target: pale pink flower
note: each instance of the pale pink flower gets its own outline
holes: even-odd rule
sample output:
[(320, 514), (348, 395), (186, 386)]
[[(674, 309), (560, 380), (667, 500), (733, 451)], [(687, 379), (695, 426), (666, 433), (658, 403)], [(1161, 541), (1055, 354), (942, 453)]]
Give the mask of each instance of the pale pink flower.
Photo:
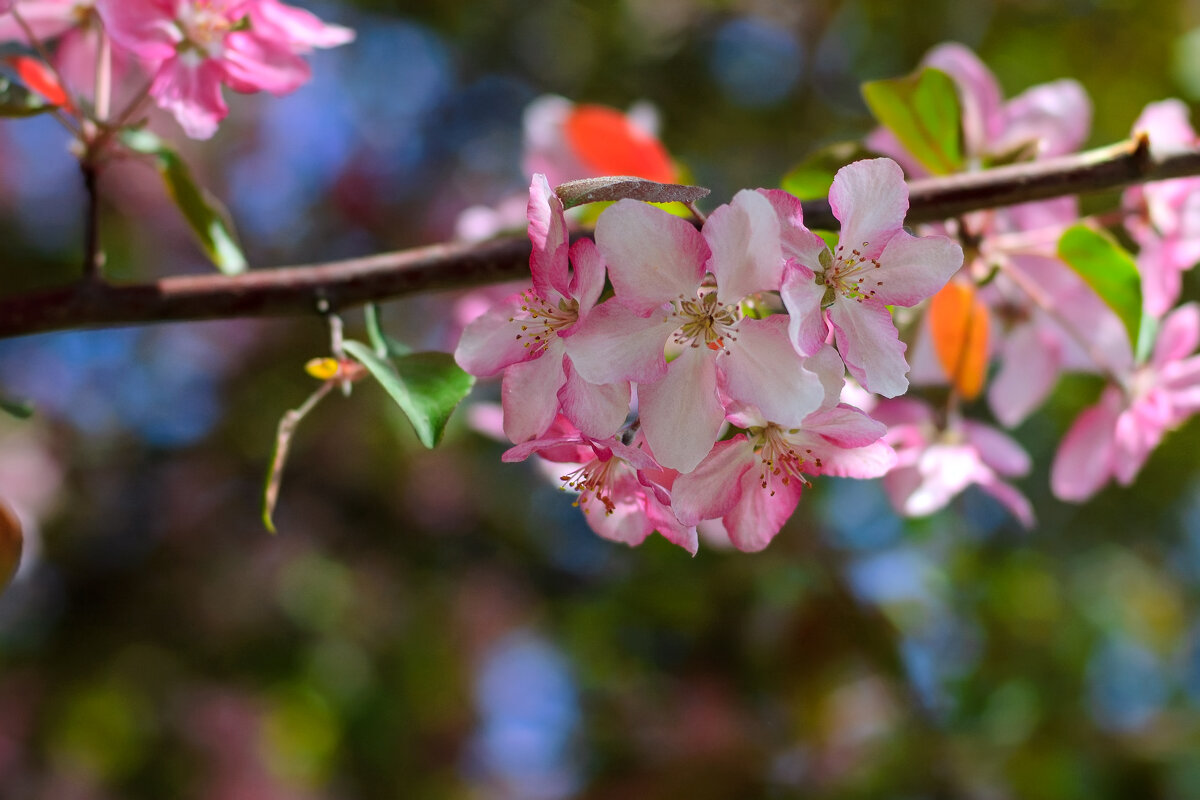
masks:
[(1061, 442), (1051, 470), (1051, 489), (1061, 499), (1078, 502), (1088, 499), (1112, 479), (1125, 486), (1132, 483), (1151, 452), (1157, 447), (1166, 433), (1200, 410), (1200, 356), (1191, 355), (1200, 343), (1200, 305), (1190, 303), (1176, 309), (1163, 320), (1150, 362), (1129, 373), (1122, 386), (1109, 385), (1104, 391), (1098, 403), (1082, 412)]
[(456, 362), (469, 373), (486, 377), (504, 371), (502, 393), (505, 431), (514, 443), (538, 437), (551, 424), (560, 408), (579, 429), (598, 439), (614, 434), (626, 418), (630, 397), (629, 383), (618, 380), (600, 386), (581, 377), (568, 358), (564, 338), (589, 317), (604, 287), (605, 267), (593, 241), (582, 239), (570, 248), (562, 203), (541, 174), (533, 176), (528, 204), (529, 234), (533, 246), (531, 258), (532, 288), (503, 300), (466, 327), (455, 353)]
[(905, 516), (924, 516), (940, 510), (970, 485), (977, 485), (1007, 508), (1027, 529), (1034, 526), (1034, 517), (1030, 504), (1021, 492), (1002, 478), (1027, 475), (1031, 460), (1018, 444), (999, 430), (978, 422), (956, 419), (944, 427), (937, 425), (933, 409), (921, 402), (906, 397), (881, 403), (872, 413), (889, 427), (883, 440), (896, 449), (897, 463), (883, 478), (883, 485), (893, 506)]
[[(1163, 316), (1180, 297), (1181, 275), (1200, 261), (1200, 178), (1190, 177), (1157, 182), (1131, 188), (1124, 195), (1123, 204), (1127, 212), (1126, 227), (1140, 247), (1137, 260), (1142, 279), (1144, 310), (1151, 315)], [(1159, 155), (1196, 147), (1199, 140), (1189, 121), (1188, 107), (1179, 100), (1170, 99), (1148, 105), (1133, 126), (1134, 134), (1144, 133), (1149, 136), (1152, 154)]]
[[(0, 0), (0, 15), (16, 9), (35, 37), (42, 41), (56, 38), (71, 29), (82, 25), (87, 20), (95, 0)], [(13, 16), (2, 16), (0, 20), (0, 41), (17, 41), (28, 43), (25, 31)]]
[(717, 444), (695, 470), (678, 477), (671, 492), (676, 516), (685, 524), (697, 524), (704, 520), (720, 520), (730, 541), (741, 551), (756, 551), (764, 549), (794, 512), (809, 475), (825, 474), (844, 477), (873, 478), (885, 474), (895, 462), (895, 452), (879, 440), (887, 428), (856, 409), (844, 404), (809, 415), (800, 427), (789, 427), (770, 422), (752, 408), (731, 416), (731, 422), (747, 430)]
[[(600, 306), (567, 340), (567, 349), (581, 375), (592, 382), (637, 381), (642, 429), (661, 464), (686, 472), (694, 468), (710, 450), (726, 417), (723, 396), (755, 406), (771, 419), (792, 427), (825, 402), (825, 389), (789, 343), (783, 316), (754, 319), (744, 315), (742, 302), (760, 293), (779, 290), (782, 270), (779, 225), (770, 203), (758, 192), (742, 191), (728, 204), (715, 210), (699, 232), (688, 222), (643, 203), (623, 199), (602, 213), (596, 227), (596, 242), (607, 263), (616, 297)], [(675, 356), (668, 365), (665, 354), (668, 345)]]
[(222, 95), (222, 85), (244, 93), (267, 91), (279, 96), (295, 90), (310, 78), (310, 69), (301, 56), (315, 47), (327, 47), (351, 41), (354, 33), (348, 29), (324, 24), (307, 12), (270, 0), (96, 0), (96, 8), (114, 42), (155, 66), (150, 93), (159, 106), (171, 112), (190, 137), (202, 139), (212, 135), (228, 110)]
[(699, 547), (695, 526), (682, 524), (671, 509), (669, 491), (677, 473), (663, 468), (654, 459), (640, 434), (628, 445), (615, 438), (594, 439), (581, 433), (563, 416), (559, 416), (542, 438), (520, 444), (508, 450), (501, 458), (507, 462), (525, 461), (532, 453), (570, 469), (560, 476), (564, 488), (580, 493), (576, 503), (583, 511), (589, 527), (601, 537), (635, 546), (656, 530), (666, 538), (694, 555)]
[(784, 254), (789, 260), (780, 295), (790, 315), (789, 336), (798, 353), (811, 354), (827, 340), (830, 325), (839, 351), (852, 375), (868, 390), (891, 398), (907, 391), (905, 344), (900, 340), (887, 305), (911, 306), (934, 294), (961, 267), (963, 256), (960, 246), (944, 236), (914, 237), (901, 229), (908, 206), (908, 192), (900, 166), (888, 159), (858, 161), (840, 169), (828, 194), (832, 210), (842, 225), (838, 245), (832, 253), (822, 239), (804, 228), (799, 201), (782, 191), (765, 192), (779, 215), (783, 230)]

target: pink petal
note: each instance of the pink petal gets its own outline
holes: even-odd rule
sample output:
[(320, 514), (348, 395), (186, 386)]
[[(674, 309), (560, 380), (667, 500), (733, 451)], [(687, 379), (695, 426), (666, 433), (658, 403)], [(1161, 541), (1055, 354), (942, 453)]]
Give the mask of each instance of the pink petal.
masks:
[(529, 340), (521, 335), (521, 322), (513, 320), (519, 313), (524, 297), (518, 293), (505, 299), (466, 326), (454, 355), (457, 364), (468, 373), (480, 377), (490, 377), (512, 364), (530, 359), (534, 353), (527, 345)]
[(998, 421), (1007, 427), (1016, 427), (1044, 402), (1058, 379), (1061, 360), (1061, 349), (1057, 338), (1049, 335), (1036, 324), (1020, 324), (1012, 330), (1005, 341), (1001, 367), (988, 389), (989, 406)]
[(820, 474), (861, 479), (868, 479), (880, 477), (888, 473), (897, 463), (897, 454), (892, 447), (882, 442), (876, 442), (865, 446), (850, 448), (830, 447), (822, 448)]
[(694, 298), (704, 273), (704, 267), (709, 255), (709, 248), (702, 235), (687, 221), (645, 203), (624, 199), (605, 210), (596, 222), (595, 239), (607, 265), (617, 299), (643, 316), (648, 316), (669, 301), (681, 297)]
[(590, 312), (595, 305), (603, 290), (605, 282), (605, 265), (594, 242), (589, 239), (581, 239), (570, 247), (570, 262), (574, 266), (568, 294), (579, 302), (579, 313), (581, 317)]
[(657, 314), (647, 318), (611, 298), (593, 309), (588, 315), (562, 336), (566, 349), (580, 375), (590, 382), (600, 384), (631, 380), (645, 383), (659, 380), (668, 370), (663, 351), (668, 338), (679, 324), (672, 318)]
[(742, 493), (741, 476), (755, 465), (756, 460), (752, 442), (743, 434), (739, 434), (731, 439), (717, 443), (696, 469), (677, 478), (672, 488), (672, 501), (675, 512), (681, 522), (688, 525), (695, 525), (703, 520), (720, 518), (730, 511), (740, 498)]
[(758, 192), (764, 196), (772, 205), (779, 220), (781, 244), (784, 257), (797, 260), (801, 264), (814, 269), (818, 266), (821, 253), (828, 248), (823, 239), (806, 228), (803, 223), (803, 208), (800, 200), (786, 191), (758, 189)]
[(846, 370), (844, 362), (833, 346), (825, 345), (804, 361), (805, 368), (817, 375), (824, 389), (825, 397), (818, 411), (828, 410), (837, 406), (849, 386), (845, 374)]
[(926, 448), (919, 458), (916, 464), (920, 479), (901, 506), (903, 513), (913, 516), (925, 516), (944, 508), (951, 500), (977, 479), (981, 470), (985, 470), (973, 448), (960, 445), (934, 444)]
[(1002, 432), (988, 425), (968, 420), (962, 423), (967, 440), (978, 452), (983, 463), (999, 474), (1009, 476), (1019, 476), (1027, 474), (1031, 467), (1030, 457), (1019, 444)]
[(1182, 291), (1182, 280), (1180, 268), (1171, 262), (1167, 248), (1160, 238), (1143, 244), (1137, 256), (1137, 263), (1142, 280), (1143, 306), (1146, 313), (1156, 317), (1161, 316), (1171, 309), (1179, 298)]
[(551, 299), (553, 291), (564, 298), (569, 295), (568, 274), (568, 237), (562, 200), (551, 189), (544, 175), (536, 173), (531, 181), (527, 206), (528, 232), (532, 247), (530, 264), (535, 292), (543, 299)]
[(842, 298), (832, 306), (829, 312), (839, 350), (851, 374), (868, 390), (886, 397), (895, 397), (907, 391), (908, 382), (905, 376), (908, 366), (904, 358), (906, 345), (900, 341), (892, 317), (885, 306), (869, 302), (848, 301)]
[(183, 57), (171, 57), (161, 64), (151, 85), (150, 94), (159, 106), (173, 114), (187, 136), (196, 139), (208, 139), (215, 133), (219, 123), (229, 112), (221, 93), (222, 70), (212, 59), (189, 65)]
[(557, 394), (565, 379), (561, 344), (555, 340), (541, 357), (512, 365), (506, 369), (502, 383), (502, 403), (504, 410), (504, 431), (512, 442), (526, 441), (542, 435), (554, 421), (558, 408)]
[(882, 423), (870, 417), (857, 408), (840, 404), (833, 408), (810, 415), (803, 423), (803, 433), (816, 435), (840, 448), (853, 448), (866, 446), (880, 439), (887, 432), (887, 427)]
[(638, 386), (639, 411), (646, 439), (660, 464), (686, 473), (695, 468), (709, 451), (716, 439), (724, 420), (724, 411), (717, 394), (715, 359), (711, 351), (689, 348), (668, 365), (666, 376), (659, 381)]
[(1064, 79), (1030, 88), (1010, 101), (1005, 107), (1005, 131), (1003, 137), (992, 144), (991, 151), (1001, 153), (1020, 147), (1024, 142), (1038, 142), (1037, 155), (1040, 159), (1073, 153), (1083, 145), (1090, 131), (1092, 114), (1091, 104), (1086, 91), (1076, 80)]
[(908, 191), (901, 168), (891, 159), (881, 158), (854, 162), (840, 169), (835, 176), (829, 195), (829, 200), (833, 213), (841, 223), (840, 245), (847, 249), (860, 248), (865, 258), (874, 258), (901, 227), (908, 208)]
[(787, 337), (785, 320), (779, 314), (763, 320), (743, 319), (738, 326), (737, 341), (729, 344), (728, 354), (720, 357), (718, 363), (723, 379), (722, 387), (729, 396), (735, 400), (756, 406), (766, 418), (786, 426), (800, 425), (806, 416), (821, 406), (826, 394), (818, 376), (806, 369)]
[(329, 48), (353, 41), (355, 34), (351, 29), (336, 25), (327, 24), (308, 11), (281, 3), (276, 0), (258, 0), (249, 7), (253, 31), (261, 37), (287, 43), (296, 52), (306, 52), (313, 48)]
[(628, 382), (599, 385), (590, 383), (580, 377), (568, 357), (564, 363), (566, 380), (557, 393), (557, 398), (563, 412), (583, 433), (592, 438), (603, 439), (614, 435), (624, 422), (628, 414), (631, 392)]
[(794, 262), (789, 264), (785, 272), (780, 294), (789, 315), (789, 337), (797, 352), (805, 356), (814, 354), (824, 345), (828, 335), (828, 328), (821, 305), (825, 290), (825, 286), (815, 283), (815, 272)]
[(935, 294), (963, 264), (963, 253), (961, 247), (950, 239), (941, 236), (915, 237), (900, 230), (889, 242), (879, 257), (879, 268), (870, 272), (867, 279), (873, 283), (874, 299), (881, 303), (891, 305), (911, 306)]
[(228, 34), (225, 38), (219, 62), (224, 69), (226, 83), (234, 90), (244, 93), (266, 91), (276, 95), (282, 95), (296, 90), (311, 78), (311, 69), (304, 60), (283, 44), (256, 36), (251, 33), (242, 31)]
[[(95, 8), (100, 16), (106, 31), (117, 45), (144, 59), (152, 61), (163, 61), (174, 58), (176, 54), (176, 45), (182, 37), (174, 22), (176, 14), (175, 5), (171, 0), (96, 0)], [(22, 2), (22, 11), (31, 3)]]
[(1065, 501), (1084, 502), (1106, 484), (1114, 472), (1115, 430), (1122, 403), (1120, 391), (1110, 386), (1102, 396), (1100, 402), (1082, 412), (1071, 427), (1060, 444), (1051, 468), (1051, 488), (1054, 495)]
[(716, 277), (718, 298), (724, 304), (740, 302), (743, 298), (759, 292), (778, 290), (782, 279), (783, 259), (780, 243), (780, 226), (774, 209), (766, 198), (752, 190), (741, 190), (731, 202), (714, 210), (704, 225), (702, 233), (712, 252), (707, 269)]
[(739, 550), (746, 552), (758, 552), (765, 548), (791, 516), (798, 504), (803, 488), (803, 482), (794, 479), (785, 484), (775, 482), (769, 490), (762, 487), (758, 476), (754, 470), (747, 470), (741, 477), (741, 500), (721, 519), (731, 541)]
[(1007, 483), (992, 476), (978, 481), (982, 489), (1001, 503), (1022, 525), (1025, 529), (1030, 530), (1036, 525), (1036, 519), (1030, 502), (1019, 490)]
[(1133, 126), (1133, 134), (1143, 132), (1149, 135), (1152, 154), (1159, 156), (1175, 153), (1195, 145), (1197, 137), (1190, 123), (1190, 112), (1186, 104), (1177, 99), (1168, 99), (1147, 105)]
[(1152, 362), (1157, 369), (1161, 369), (1171, 362), (1181, 360), (1192, 354), (1200, 343), (1200, 307), (1195, 303), (1189, 303), (1176, 309), (1164, 319), (1160, 327), (1154, 349)]

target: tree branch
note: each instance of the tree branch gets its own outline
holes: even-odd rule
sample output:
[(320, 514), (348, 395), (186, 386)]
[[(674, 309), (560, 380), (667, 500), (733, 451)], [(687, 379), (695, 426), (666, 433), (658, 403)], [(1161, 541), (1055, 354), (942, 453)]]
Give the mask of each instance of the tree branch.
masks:
[[(0, 338), (65, 329), (203, 319), (314, 314), (323, 300), (335, 311), (375, 301), (437, 290), (460, 289), (527, 278), (530, 244), (523, 234), (472, 244), (444, 244), (321, 264), (262, 269), (235, 276), (212, 275), (172, 277), (145, 284), (115, 285), (85, 280), (62, 288), (0, 298)], [(909, 223), (951, 218), (970, 211), (1075, 194), (1117, 189), (1133, 184), (1200, 174), (1200, 148), (1159, 157), (1150, 154), (1145, 137), (1075, 155), (910, 183)], [(804, 203), (805, 222), (811, 227), (834, 229), (838, 226), (826, 200)]]

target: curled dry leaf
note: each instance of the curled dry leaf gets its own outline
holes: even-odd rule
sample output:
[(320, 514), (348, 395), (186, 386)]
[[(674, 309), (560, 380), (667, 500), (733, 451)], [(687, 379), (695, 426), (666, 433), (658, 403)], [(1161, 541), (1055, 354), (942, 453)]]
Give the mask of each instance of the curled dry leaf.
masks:
[(554, 189), (566, 208), (596, 202), (630, 199), (655, 203), (681, 202), (689, 204), (706, 196), (711, 192), (705, 187), (660, 183), (632, 176), (607, 176), (565, 182)]

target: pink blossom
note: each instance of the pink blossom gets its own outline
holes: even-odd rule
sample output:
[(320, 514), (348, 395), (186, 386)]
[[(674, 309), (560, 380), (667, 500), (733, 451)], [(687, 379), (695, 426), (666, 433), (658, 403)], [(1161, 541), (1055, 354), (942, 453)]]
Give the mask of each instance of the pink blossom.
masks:
[(507, 462), (523, 461), (536, 452), (545, 460), (571, 467), (561, 478), (564, 488), (580, 493), (576, 503), (583, 511), (589, 527), (601, 537), (635, 546), (656, 530), (666, 538), (694, 555), (699, 547), (695, 526), (682, 524), (671, 509), (669, 491), (677, 473), (663, 468), (656, 462), (642, 436), (635, 437), (632, 444), (626, 444), (615, 438), (594, 439), (581, 433), (564, 416), (558, 416), (543, 438), (520, 444), (508, 450), (501, 458)]
[(907, 390), (905, 344), (900, 340), (887, 305), (911, 306), (934, 294), (961, 267), (963, 256), (960, 246), (944, 236), (914, 237), (901, 229), (908, 206), (908, 191), (900, 167), (888, 158), (856, 162), (840, 169), (835, 177), (829, 195), (833, 213), (842, 224), (837, 249), (831, 252), (822, 239), (804, 229), (799, 201), (783, 192), (766, 192), (784, 227), (784, 251), (789, 263), (780, 294), (791, 317), (789, 335), (798, 353), (809, 354), (825, 342), (830, 325), (839, 351), (852, 375), (868, 390), (891, 398)]
[(1151, 452), (1158, 446), (1166, 432), (1178, 426), (1200, 409), (1200, 356), (1191, 356), (1200, 342), (1200, 305), (1190, 303), (1176, 309), (1163, 320), (1150, 361), (1127, 375), (1122, 386), (1110, 385), (1104, 390), (1098, 403), (1082, 412), (1061, 442), (1051, 470), (1051, 489), (1061, 499), (1078, 502), (1088, 499), (1112, 479), (1125, 487), (1132, 483)]
[(1028, 529), (1034, 525), (1033, 509), (1022, 493), (1002, 478), (1026, 475), (1031, 467), (1029, 457), (1019, 445), (999, 430), (978, 422), (954, 419), (945, 427), (938, 426), (932, 409), (924, 403), (906, 397), (881, 403), (872, 413), (889, 427), (883, 440), (896, 449), (897, 463), (883, 478), (884, 487), (894, 508), (908, 516), (924, 516), (939, 510), (970, 485), (976, 485), (1000, 502)]
[[(1128, 213), (1126, 227), (1140, 248), (1137, 260), (1142, 279), (1145, 312), (1160, 317), (1175, 304), (1181, 292), (1181, 275), (1200, 261), (1200, 178), (1191, 177), (1157, 182), (1131, 188), (1124, 195), (1123, 204)], [(1151, 152), (1160, 155), (1196, 146), (1198, 139), (1189, 121), (1189, 110), (1182, 101), (1171, 99), (1147, 105), (1133, 127), (1133, 133), (1149, 135)]]
[[(35, 37), (42, 41), (55, 38), (85, 22), (94, 4), (94, 0), (1, 0), (0, 5), (0, 15), (16, 9)], [(15, 41), (26, 42), (27, 35), (14, 16), (5, 16), (0, 19), (0, 41)]]
[(719, 520), (733, 545), (744, 551), (763, 550), (794, 512), (809, 475), (822, 474), (869, 479), (885, 474), (895, 462), (895, 452), (879, 440), (887, 428), (856, 409), (844, 404), (809, 415), (799, 428), (791, 428), (768, 421), (752, 408), (730, 418), (747, 431), (717, 444), (696, 469), (677, 478), (672, 491), (675, 513), (684, 524), (697, 524), (704, 520)]
[(456, 362), (466, 371), (482, 377), (504, 372), (502, 395), (505, 431), (513, 442), (520, 442), (542, 435), (561, 408), (579, 429), (598, 439), (614, 434), (628, 413), (630, 390), (628, 382), (617, 380), (600, 386), (583, 378), (570, 362), (564, 338), (587, 319), (604, 287), (605, 266), (593, 242), (582, 239), (570, 248), (562, 203), (541, 174), (533, 176), (528, 206), (529, 234), (533, 247), (531, 258), (532, 288), (506, 299), (468, 325), (455, 352)]
[[(782, 270), (779, 225), (771, 205), (757, 192), (741, 191), (731, 203), (714, 210), (700, 233), (688, 222), (644, 203), (624, 199), (603, 212), (596, 226), (596, 242), (607, 263), (616, 297), (602, 305), (567, 340), (566, 347), (582, 377), (594, 382), (637, 381), (642, 430), (661, 463), (684, 472), (694, 469), (711, 448), (725, 419), (724, 397), (756, 406), (762, 413), (784, 425), (795, 426), (824, 403), (825, 389), (787, 341), (787, 322), (780, 315), (757, 320), (744, 316), (742, 302), (758, 293), (779, 290)], [(674, 357), (668, 365), (665, 349), (669, 346)]]
[(114, 42), (155, 66), (150, 93), (160, 107), (170, 111), (191, 138), (209, 138), (228, 112), (221, 91), (222, 84), (243, 93), (266, 91), (279, 95), (295, 90), (310, 78), (310, 69), (300, 56), (315, 47), (327, 47), (351, 41), (354, 33), (348, 29), (324, 24), (307, 12), (270, 0), (96, 0), (96, 8)]

